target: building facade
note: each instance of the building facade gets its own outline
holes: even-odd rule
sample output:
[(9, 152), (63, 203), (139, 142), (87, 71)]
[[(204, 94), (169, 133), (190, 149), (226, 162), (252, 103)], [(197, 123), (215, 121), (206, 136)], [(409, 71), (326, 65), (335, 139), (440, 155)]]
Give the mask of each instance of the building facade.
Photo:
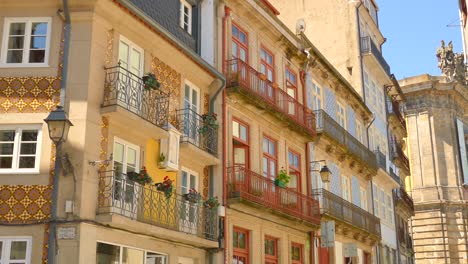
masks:
[(414, 200), (415, 214), (411, 223), (416, 263), (465, 263), (467, 259), (467, 206), (466, 202), (468, 197), (466, 187), (468, 169), (466, 151), (468, 124), (466, 116), (468, 103), (467, 88), (463, 83), (456, 81), (451, 81), (445, 76), (431, 76), (426, 74), (400, 80), (400, 84), (407, 100), (406, 105), (406, 115), (408, 127), (408, 151), (411, 162), (412, 177), (410, 182), (412, 196)]
[[(0, 123), (2, 152), (1, 157), (1, 220), (0, 237), (2, 248), (1, 263), (47, 263), (48, 237), (52, 223), (56, 225), (56, 263), (205, 263), (216, 260), (219, 244), (219, 219), (214, 200), (204, 201), (223, 194), (214, 186), (222, 186), (221, 160), (218, 148), (218, 121), (212, 112), (216, 104), (214, 93), (223, 87), (224, 77), (202, 57), (210, 58), (200, 40), (203, 25), (200, 14), (214, 9), (212, 5), (203, 6), (196, 1), (115, 1), (63, 1), (45, 1), (2, 1), (0, 9), (1, 45), (0, 93), (2, 104)], [(60, 102), (68, 114), (73, 126), (57, 157), (43, 120)], [(53, 177), (59, 177), (56, 219), (51, 219)], [(55, 159), (60, 159), (59, 171), (54, 173)], [(68, 15), (72, 23), (67, 28)], [(159, 12), (164, 7), (167, 14)]]

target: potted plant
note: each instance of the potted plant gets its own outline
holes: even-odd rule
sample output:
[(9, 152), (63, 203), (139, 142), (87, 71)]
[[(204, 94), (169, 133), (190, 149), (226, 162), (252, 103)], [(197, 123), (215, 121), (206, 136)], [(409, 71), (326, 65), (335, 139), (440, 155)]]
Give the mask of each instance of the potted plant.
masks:
[(204, 206), (211, 209), (216, 209), (220, 204), (217, 197), (211, 197), (209, 198), (205, 201), (203, 203)]
[(155, 185), (157, 190), (163, 192), (164, 192), (165, 197), (169, 199), (171, 197), (173, 188), (173, 181), (167, 176), (165, 176), (164, 181), (160, 183), (156, 183)]
[(199, 133), (201, 134), (205, 134), (212, 130), (212, 131), (217, 129), (219, 125), (218, 126), (217, 119), (217, 114), (215, 113), (206, 113), (201, 116), (202, 120), (202, 124), (200, 128), (199, 129)]
[(156, 90), (157, 90), (160, 88), (161, 84), (157, 79), (155, 75), (154, 74), (149, 72), (148, 74), (142, 77), (142, 78), (144, 85), (144, 87), (145, 91)]
[(286, 170), (282, 169), (277, 176), (274, 182), (276, 186), (283, 188), (285, 188), (289, 182), (290, 178), (290, 177), (286, 172)]
[(128, 179), (132, 181), (136, 182), (142, 185), (144, 185), (152, 183), (152, 179), (147, 172), (145, 167), (142, 167), (142, 168), (139, 173), (135, 172), (128, 172), (127, 175)]
[(200, 193), (199, 193), (193, 188), (191, 188), (188, 193), (184, 194), (183, 197), (185, 200), (191, 203), (198, 203), (200, 201), (201, 197)]
[(166, 157), (164, 154), (165, 153), (161, 153), (159, 157), (158, 163), (158, 167), (161, 169), (165, 169), (166, 167), (165, 163)]

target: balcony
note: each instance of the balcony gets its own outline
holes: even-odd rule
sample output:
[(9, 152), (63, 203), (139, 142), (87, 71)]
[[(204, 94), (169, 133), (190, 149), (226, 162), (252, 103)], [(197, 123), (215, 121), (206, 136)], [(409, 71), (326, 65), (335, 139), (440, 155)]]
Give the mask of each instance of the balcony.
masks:
[(411, 211), (411, 215), (415, 214), (414, 213), (414, 203), (412, 199), (404, 189), (405, 188), (401, 187), (397, 189), (394, 189), (394, 196), (397, 203), (401, 202), (405, 204)]
[(192, 145), (201, 150), (210, 154), (215, 157), (217, 157), (218, 147), (218, 125), (217, 123), (214, 125), (208, 120), (206, 115), (201, 115), (191, 109), (181, 109), (177, 110), (171, 119), (170, 123), (179, 130), (182, 134), (180, 140), (181, 143), (186, 143)]
[(231, 203), (237, 199), (248, 203), (252, 203), (264, 208), (272, 210), (272, 212), (288, 217), (303, 220), (313, 225), (320, 225), (320, 213), (318, 201), (291, 188), (280, 188), (275, 185), (273, 180), (268, 179), (263, 176), (241, 166), (236, 166), (228, 168), (228, 191), (227, 195)]
[(385, 154), (384, 154), (378, 149), (376, 150), (375, 151), (376, 159), (378, 167), (386, 171), (387, 164), (386, 163), (386, 158)]
[(380, 238), (381, 234), (380, 219), (359, 207), (324, 189), (316, 189), (312, 192), (314, 198), (319, 200), (321, 213), (337, 221), (345, 223), (361, 230), (369, 234)]
[(347, 149), (347, 152), (354, 156), (358, 159), (364, 164), (368, 167), (374, 170), (377, 170), (377, 163), (375, 154), (366, 147), (347, 131), (342, 127), (331, 117), (323, 110), (316, 110), (315, 114), (317, 122), (317, 133), (326, 135), (346, 149)]
[(387, 108), (389, 116), (390, 122), (392, 118), (396, 118), (395, 119), (402, 128), (404, 133), (402, 134), (406, 135), (406, 123), (404, 118), (400, 110), (400, 106), (399, 103), (393, 100), (387, 99)]
[[(136, 221), (191, 235), (208, 240), (216, 241), (218, 237), (218, 223), (217, 210), (207, 208), (197, 203), (192, 203), (188, 202), (180, 195), (174, 193), (168, 199), (163, 192), (157, 191), (154, 186), (144, 186), (127, 179), (127, 175), (111, 171), (106, 172), (102, 172), (99, 179), (98, 214), (103, 215), (119, 215)], [(133, 222), (130, 226), (137, 226)], [(181, 237), (188, 237), (184, 235)]]
[(315, 126), (315, 116), (310, 110), (277, 86), (276, 84), (262, 77), (262, 74), (258, 72), (246, 63), (239, 59), (226, 61), (226, 76), (227, 82), (226, 87), (233, 91), (237, 91), (245, 95), (246, 99), (250, 99), (250, 101), (260, 107), (268, 109), (270, 113), (275, 114), (282, 120), (288, 121), (291, 125), (290, 128), (298, 130), (307, 134), (312, 137), (316, 135)]
[(132, 128), (138, 128), (141, 133), (147, 129), (155, 131), (158, 136), (164, 131), (161, 129), (167, 125), (169, 114), (169, 95), (160, 90), (145, 90), (145, 85), (142, 79), (119, 65), (111, 68), (105, 68), (105, 82), (104, 97), (101, 112), (105, 115), (110, 116), (111, 122), (114, 122), (125, 129)]
[(391, 156), (393, 161), (398, 167), (403, 169), (407, 171), (408, 172), (410, 171), (410, 167), (408, 158), (407, 158), (402, 149), (402, 148), (395, 139), (392, 139), (390, 143), (391, 152)]
[(392, 167), (389, 167), (389, 174), (396, 182), (400, 184), (400, 176), (397, 175)]
[(364, 55), (364, 60), (367, 54), (374, 58), (374, 62), (378, 65), (386, 75), (386, 78), (389, 79), (391, 75), (390, 67), (384, 58), (381, 52), (377, 47), (377, 46), (369, 36), (365, 36), (367, 37), (361, 37), (361, 54)]

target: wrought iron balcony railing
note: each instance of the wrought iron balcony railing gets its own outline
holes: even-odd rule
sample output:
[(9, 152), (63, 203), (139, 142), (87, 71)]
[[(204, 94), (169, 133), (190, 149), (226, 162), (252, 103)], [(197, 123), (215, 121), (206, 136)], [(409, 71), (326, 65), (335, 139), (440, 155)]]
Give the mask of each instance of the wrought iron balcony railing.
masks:
[(197, 236), (206, 239), (216, 241), (218, 237), (218, 218), (216, 209), (211, 209), (197, 203), (192, 203), (187, 201), (180, 195), (173, 193), (169, 198), (162, 192), (156, 190), (155, 186), (144, 186), (128, 179), (127, 175), (111, 171), (101, 173), (99, 180), (98, 213), (109, 213), (121, 215), (135, 220), (141, 222)]
[(394, 193), (396, 201), (400, 201), (404, 202), (414, 213), (414, 203), (412, 199), (404, 189), (405, 188), (401, 187), (397, 189), (394, 189)]
[(226, 62), (226, 74), (227, 82), (226, 87), (231, 88), (239, 88), (244, 92), (248, 93), (248, 95), (260, 100), (263, 104), (268, 106), (274, 111), (285, 117), (294, 124), (307, 132), (311, 136), (315, 136), (315, 118), (313, 112), (292, 97), (285, 91), (277, 87), (276, 84), (262, 77), (261, 73), (257, 71), (245, 62), (239, 59), (234, 59)]
[(408, 171), (410, 170), (409, 160), (408, 159), (404, 153), (402, 147), (398, 144), (397, 140), (393, 138), (390, 143), (392, 158), (393, 162), (395, 162), (399, 167), (404, 166), (402, 167)]
[(217, 156), (218, 148), (218, 124), (216, 120), (211, 119), (211, 117), (207, 115), (201, 115), (191, 109), (186, 108), (175, 111), (174, 118), (171, 117), (171, 124), (173, 125), (182, 133), (180, 141), (192, 144), (201, 149), (213, 155), (213, 156)]
[(155, 90), (145, 90), (145, 85), (142, 79), (138, 76), (118, 65), (110, 68), (105, 68), (106, 74), (105, 80), (104, 99), (102, 105), (103, 107), (108, 106), (117, 105), (135, 114), (145, 120), (159, 127), (163, 127), (167, 125), (169, 113), (169, 95), (159, 89)]
[(377, 163), (375, 154), (360, 142), (340, 125), (331, 117), (323, 110), (316, 110), (315, 114), (317, 122), (317, 134), (325, 133), (326, 134), (339, 144), (347, 148), (349, 153), (350, 153), (359, 159), (369, 167), (376, 170), (377, 168)]
[(315, 225), (320, 225), (320, 213), (318, 201), (291, 188), (282, 188), (275, 186), (274, 181), (241, 166), (228, 167), (228, 198), (239, 198), (265, 207), (289, 216), (303, 220)]
[(361, 54), (372, 54), (374, 57), (378, 62), (387, 75), (388, 76), (392, 75), (391, 74), (390, 67), (384, 58), (381, 52), (377, 47), (377, 46), (372, 39), (368, 36), (364, 37), (361, 37)]
[(401, 181), (399, 174), (398, 176), (392, 167), (389, 167), (389, 174), (396, 182), (400, 183), (400, 179)]
[(394, 115), (400, 123), (404, 130), (406, 131), (406, 123), (404, 118), (400, 110), (400, 106), (399, 103), (393, 100), (387, 99), (387, 107), (389, 116)]
[(316, 189), (312, 191), (312, 193), (315, 199), (319, 200), (320, 204), (321, 213), (340, 221), (344, 222), (376, 236), (381, 237), (380, 219), (377, 217), (359, 207), (328, 191), (324, 189)]
[(376, 152), (375, 153), (378, 166), (384, 170), (385, 172), (386, 170), (386, 158), (385, 154), (384, 154), (378, 149), (374, 151)]

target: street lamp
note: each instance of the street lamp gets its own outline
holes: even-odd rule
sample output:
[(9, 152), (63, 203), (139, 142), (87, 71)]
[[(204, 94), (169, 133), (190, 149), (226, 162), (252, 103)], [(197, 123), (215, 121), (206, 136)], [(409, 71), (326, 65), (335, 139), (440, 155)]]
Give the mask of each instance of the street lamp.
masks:
[(56, 110), (52, 111), (44, 121), (46, 122), (48, 126), (49, 136), (52, 141), (57, 145), (62, 142), (65, 142), (67, 138), (69, 129), (73, 125), (68, 118), (62, 106), (57, 106)]
[(62, 106), (59, 105), (55, 110), (51, 112), (46, 119), (44, 119), (48, 126), (49, 136), (51, 140), (55, 143), (56, 151), (56, 155), (54, 168), (53, 185), (52, 197), (51, 206), (51, 219), (49, 227), (48, 246), (48, 263), (52, 264), (56, 263), (56, 230), (57, 210), (58, 199), (59, 177), (59, 172), (61, 165), (61, 143), (65, 142), (67, 138), (70, 126), (73, 126), (64, 110)]
[(319, 172), (322, 182), (326, 183), (330, 182), (331, 171), (329, 169), (326, 164), (326, 161), (324, 160), (320, 160), (318, 161), (312, 161), (311, 164), (316, 165), (314, 164), (321, 163), (325, 163), (325, 165), (320, 168), (322, 169), (318, 170), (310, 170), (314, 172)]

